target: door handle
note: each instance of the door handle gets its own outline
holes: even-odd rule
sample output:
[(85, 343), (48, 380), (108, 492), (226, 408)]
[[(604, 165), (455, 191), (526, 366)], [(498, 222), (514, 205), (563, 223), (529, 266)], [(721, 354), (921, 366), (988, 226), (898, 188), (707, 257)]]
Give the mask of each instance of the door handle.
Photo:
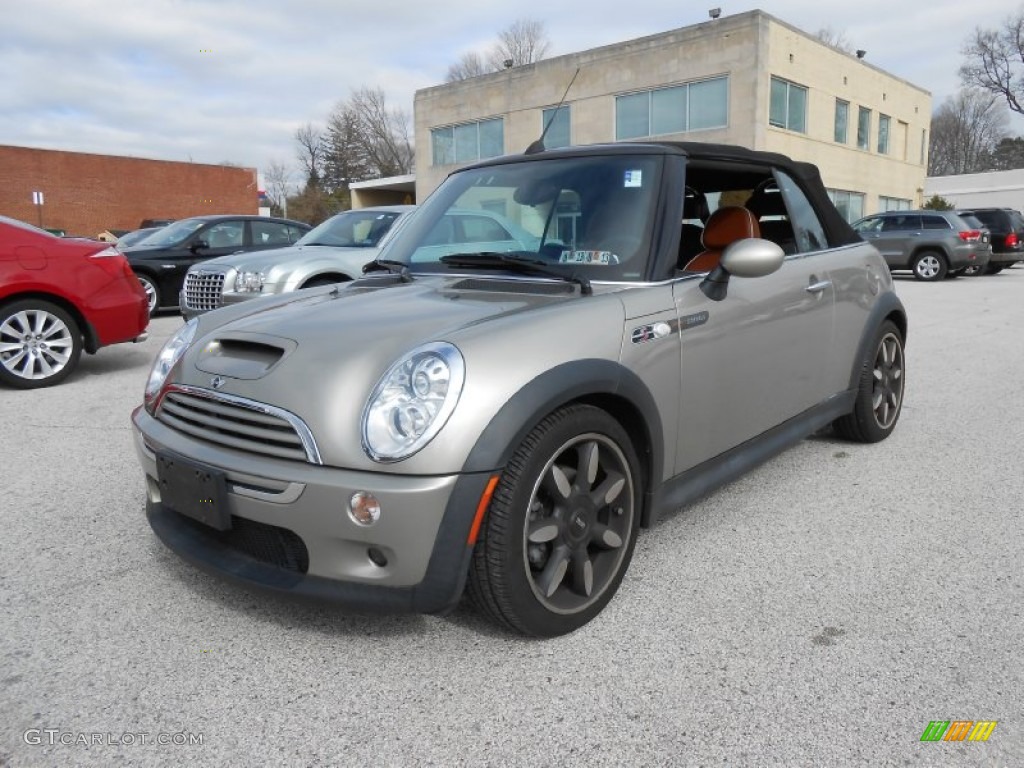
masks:
[(822, 292), (832, 285), (830, 280), (816, 281), (808, 285), (805, 290), (809, 293), (818, 294)]

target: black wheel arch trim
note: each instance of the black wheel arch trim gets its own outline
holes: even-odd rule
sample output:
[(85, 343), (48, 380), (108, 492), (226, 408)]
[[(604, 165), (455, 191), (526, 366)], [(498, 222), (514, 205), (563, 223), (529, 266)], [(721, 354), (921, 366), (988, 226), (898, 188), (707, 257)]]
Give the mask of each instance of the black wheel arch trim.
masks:
[(900, 330), (902, 335), (904, 347), (907, 339), (908, 325), (905, 307), (895, 293), (888, 292), (882, 294), (871, 311), (864, 327), (851, 370), (849, 382), (850, 389), (858, 389), (862, 369), (862, 365), (874, 340), (874, 335), (885, 320), (892, 320)]
[(588, 403), (604, 409), (617, 419), (633, 440), (634, 447), (643, 467), (646, 495), (641, 519), (642, 525), (648, 519), (650, 492), (664, 477), (664, 437), (661, 414), (654, 398), (647, 386), (636, 374), (615, 361), (596, 359), (584, 359), (561, 364), (539, 375), (524, 386), (505, 403), (478, 438), (463, 467), (465, 473), (491, 473), (503, 468), (527, 434), (545, 417), (560, 407), (573, 403)]

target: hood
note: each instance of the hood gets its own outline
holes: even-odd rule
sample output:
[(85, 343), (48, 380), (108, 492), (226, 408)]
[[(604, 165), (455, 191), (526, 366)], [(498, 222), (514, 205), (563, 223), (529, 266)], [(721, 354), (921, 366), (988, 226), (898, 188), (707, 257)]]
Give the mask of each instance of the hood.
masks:
[(275, 249), (234, 253), (201, 262), (201, 268), (218, 267), (266, 271), (284, 262), (316, 259), (327, 255), (334, 256), (358, 257), (364, 254), (366, 262), (372, 261), (380, 250), (376, 248), (315, 245), (294, 245)]
[[(449, 342), (461, 350), (467, 366), (467, 385), (462, 396), (477, 407), (499, 407), (507, 396), (506, 387), (512, 392), (546, 366), (550, 355), (617, 357), (623, 307), (614, 293), (581, 297), (575, 287), (564, 283), (421, 275), (406, 284), (387, 274), (337, 288), (327, 287), (255, 301), (200, 316), (196, 337), (172, 378), (174, 382), (209, 389), (215, 376), (224, 377), (220, 392), (279, 407), (299, 416), (312, 430), (327, 465), (381, 471), (361, 450), (361, 411), (378, 380), (393, 363), (426, 342)], [(607, 325), (601, 332), (583, 332), (570, 348), (540, 344), (541, 350), (508, 369), (501, 382), (483, 380), (495, 364), (482, 364), (483, 358), (517, 356), (528, 342), (532, 346), (558, 328), (592, 329)], [(407, 466), (419, 466), (419, 457), (413, 457)]]

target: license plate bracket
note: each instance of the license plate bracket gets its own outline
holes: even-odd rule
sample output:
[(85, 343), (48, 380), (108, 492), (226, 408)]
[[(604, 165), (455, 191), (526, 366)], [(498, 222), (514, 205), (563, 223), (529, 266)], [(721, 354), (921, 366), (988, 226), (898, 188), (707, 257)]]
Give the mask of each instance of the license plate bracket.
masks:
[(215, 529), (224, 531), (231, 529), (231, 521), (227, 506), (227, 487), (225, 474), (221, 471), (173, 454), (157, 453), (157, 472), (162, 504), (166, 507)]

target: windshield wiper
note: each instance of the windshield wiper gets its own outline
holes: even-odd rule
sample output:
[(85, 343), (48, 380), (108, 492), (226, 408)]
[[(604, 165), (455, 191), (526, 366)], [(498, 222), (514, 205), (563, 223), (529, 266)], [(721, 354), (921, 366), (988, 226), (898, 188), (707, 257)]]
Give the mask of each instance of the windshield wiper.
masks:
[(521, 273), (547, 276), (579, 285), (582, 295), (591, 295), (593, 291), (590, 281), (585, 277), (574, 272), (567, 274), (544, 261), (519, 256), (512, 253), (496, 252), (478, 252), (447, 255), (440, 258), (441, 262), (451, 266), (482, 269), (500, 269), (505, 268)]
[(399, 275), (402, 282), (411, 282), (413, 278), (409, 272), (407, 265), (399, 261), (394, 260), (377, 258), (361, 267), (363, 274), (367, 274), (371, 272), (385, 270), (390, 273)]

